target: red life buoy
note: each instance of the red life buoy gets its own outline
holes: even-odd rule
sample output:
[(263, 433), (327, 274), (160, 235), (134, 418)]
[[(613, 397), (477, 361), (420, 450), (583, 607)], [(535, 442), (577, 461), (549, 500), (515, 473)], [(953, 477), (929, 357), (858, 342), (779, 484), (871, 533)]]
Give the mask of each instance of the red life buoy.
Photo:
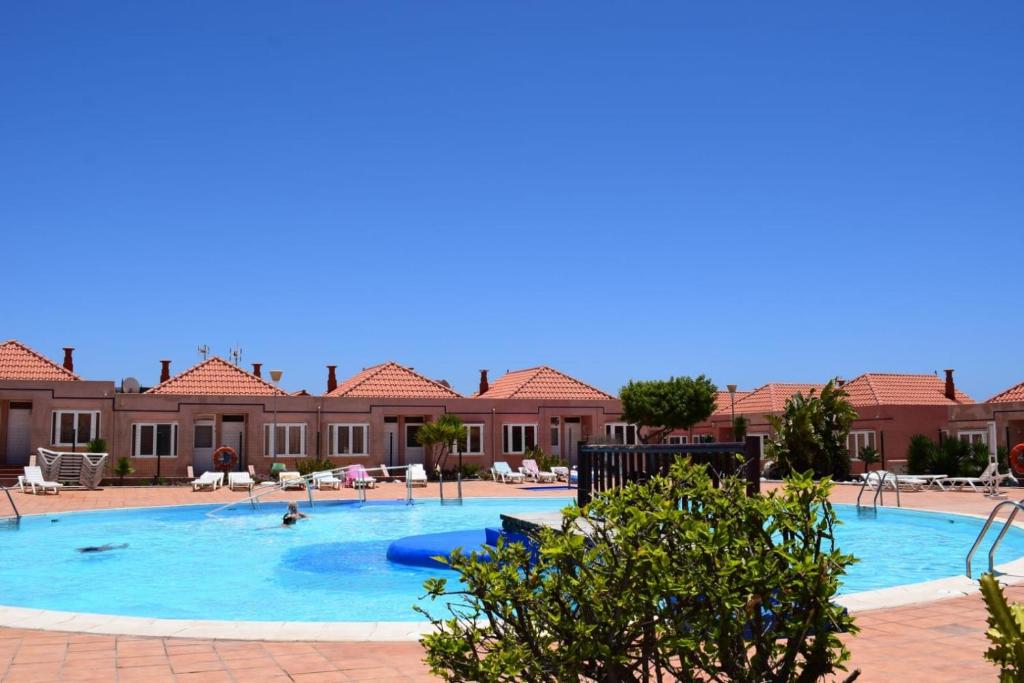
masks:
[(238, 456), (236, 450), (229, 446), (223, 446), (214, 451), (213, 456), (213, 464), (215, 469), (222, 471), (226, 473), (234, 470), (238, 462)]
[(1009, 464), (1011, 468), (1016, 475), (1024, 476), (1024, 443), (1018, 443), (1011, 451), (1009, 455)]

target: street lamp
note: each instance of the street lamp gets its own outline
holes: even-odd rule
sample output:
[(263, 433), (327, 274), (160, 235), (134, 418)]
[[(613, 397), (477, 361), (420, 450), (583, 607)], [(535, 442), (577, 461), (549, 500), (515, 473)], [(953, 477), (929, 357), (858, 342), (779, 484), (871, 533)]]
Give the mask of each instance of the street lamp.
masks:
[(735, 411), (735, 393), (737, 389), (737, 384), (728, 384), (727, 389), (730, 395), (731, 405), (731, 430), (734, 440), (736, 439)]
[[(277, 439), (277, 400), (278, 392), (275, 390), (273, 401), (273, 412), (272, 451), (272, 470), (275, 463), (276, 465), (276, 456), (278, 448)], [(271, 370), (270, 375), (276, 389), (283, 375), (282, 370)]]

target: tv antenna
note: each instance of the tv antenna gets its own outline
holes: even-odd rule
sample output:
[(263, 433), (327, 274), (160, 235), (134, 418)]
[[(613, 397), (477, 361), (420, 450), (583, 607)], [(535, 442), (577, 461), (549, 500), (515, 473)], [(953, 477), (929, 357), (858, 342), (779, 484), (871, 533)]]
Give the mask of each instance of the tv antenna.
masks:
[(240, 345), (236, 345), (236, 346), (229, 349), (229, 355), (236, 366), (239, 366), (242, 356), (242, 349)]
[(207, 359), (209, 352), (209, 346), (205, 344), (200, 344), (197, 348), (198, 353), (199, 353), (204, 361)]

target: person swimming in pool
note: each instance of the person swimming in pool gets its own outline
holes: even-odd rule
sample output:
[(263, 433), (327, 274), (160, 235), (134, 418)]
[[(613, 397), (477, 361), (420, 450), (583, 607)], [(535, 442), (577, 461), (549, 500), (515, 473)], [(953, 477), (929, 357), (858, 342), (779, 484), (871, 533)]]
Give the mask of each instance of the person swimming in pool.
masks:
[(287, 511), (283, 517), (282, 522), (283, 526), (290, 526), (296, 524), (298, 520), (308, 518), (307, 515), (299, 511), (295, 502), (290, 502)]
[(78, 548), (78, 552), (85, 553), (92, 553), (103, 552), (120, 549), (124, 549), (128, 547), (128, 543), (114, 544), (107, 543), (101, 546), (90, 546)]

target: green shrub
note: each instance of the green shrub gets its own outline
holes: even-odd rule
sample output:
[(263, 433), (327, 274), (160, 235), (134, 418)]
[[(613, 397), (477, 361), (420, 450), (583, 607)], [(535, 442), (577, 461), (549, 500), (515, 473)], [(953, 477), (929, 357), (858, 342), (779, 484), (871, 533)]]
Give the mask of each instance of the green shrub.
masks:
[(860, 450), (859, 456), (860, 460), (867, 466), (874, 464), (880, 461), (880, 454), (873, 446), (866, 446)]
[(830, 477), (840, 480), (849, 479), (850, 458), (847, 448), (847, 436), (857, 413), (847, 399), (847, 392), (832, 379), (818, 394), (813, 390), (806, 396), (799, 392), (787, 399), (782, 414), (767, 416), (774, 434), (767, 444), (768, 458), (774, 461), (783, 475), (811, 470), (818, 477)]
[(732, 423), (733, 440), (739, 442), (745, 440), (748, 429), (748, 421), (746, 417), (741, 415), (735, 417)]
[(558, 456), (546, 454), (543, 450), (535, 446), (526, 451), (523, 456), (523, 459), (533, 459), (537, 462), (538, 468), (542, 471), (549, 471), (552, 466), (566, 466), (567, 462)]
[(419, 607), (436, 629), (422, 638), (431, 670), (449, 681), (645, 681), (650, 680), (811, 682), (845, 669), (849, 654), (836, 632), (855, 629), (847, 611), (833, 603), (842, 573), (855, 560), (834, 547), (835, 514), (827, 497), (832, 484), (799, 474), (773, 494), (747, 496), (743, 480), (729, 476), (715, 489), (704, 467), (680, 460), (668, 474), (602, 494), (584, 508), (566, 507), (561, 529), (543, 529), (534, 536), (538, 549), (535, 560), (524, 544), (499, 542), (487, 562), (478, 554), (453, 553), (448, 562), (460, 575), (450, 591), (446, 579), (430, 579), (424, 584), (430, 597), (456, 600), (441, 617)]
[(295, 468), (303, 476), (319, 471), (332, 470), (337, 467), (330, 459), (318, 457), (310, 457), (298, 460), (295, 464)]
[(107, 442), (101, 438), (95, 438), (88, 442), (86, 446), (86, 452), (91, 453), (107, 453)]
[(920, 434), (916, 434), (911, 437), (907, 453), (907, 466), (909, 473), (916, 474), (933, 474), (933, 463), (936, 446), (932, 440), (925, 436)]
[(114, 474), (118, 476), (121, 484), (123, 485), (125, 477), (133, 473), (136, 470), (132, 467), (131, 460), (127, 457), (120, 457), (117, 461), (114, 467)]
[(986, 634), (992, 646), (985, 654), (985, 659), (1001, 667), (1000, 683), (1013, 683), (1024, 680), (1024, 606), (1019, 603), (1009, 604), (997, 580), (990, 574), (983, 574), (979, 581), (988, 612), (988, 629)]

